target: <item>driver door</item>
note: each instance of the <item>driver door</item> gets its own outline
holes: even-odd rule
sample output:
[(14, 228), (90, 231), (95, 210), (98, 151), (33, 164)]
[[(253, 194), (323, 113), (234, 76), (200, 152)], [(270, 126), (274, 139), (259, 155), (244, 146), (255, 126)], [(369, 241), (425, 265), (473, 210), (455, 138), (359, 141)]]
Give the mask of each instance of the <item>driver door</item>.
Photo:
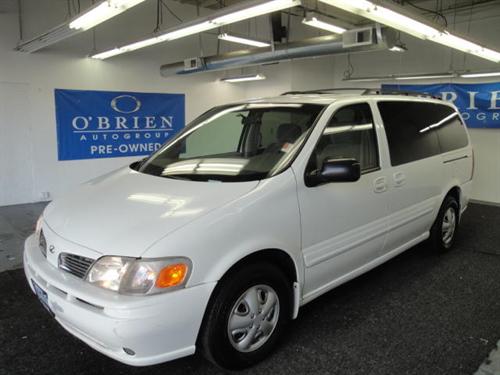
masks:
[[(357, 103), (338, 108), (332, 115), (317, 142), (306, 167), (305, 174), (298, 176), (298, 195), (302, 224), (302, 245), (305, 268), (304, 300), (309, 300), (371, 268), (369, 263), (382, 255), (386, 236), (388, 208), (387, 177), (385, 173), (380, 167), (378, 142), (371, 109), (369, 103)], [(304, 181), (304, 175), (320, 168), (324, 159), (341, 159), (352, 158), (360, 162), (362, 175), (358, 181), (325, 183), (314, 187), (307, 187)]]

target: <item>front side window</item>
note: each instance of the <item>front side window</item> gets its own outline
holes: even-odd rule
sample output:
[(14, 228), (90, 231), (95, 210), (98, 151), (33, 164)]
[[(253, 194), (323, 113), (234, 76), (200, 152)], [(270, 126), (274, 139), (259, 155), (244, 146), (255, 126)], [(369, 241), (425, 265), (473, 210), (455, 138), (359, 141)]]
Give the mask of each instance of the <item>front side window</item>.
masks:
[(320, 105), (290, 103), (290, 104), (255, 103), (229, 106), (216, 108), (204, 114), (187, 127), (172, 140), (142, 164), (138, 171), (156, 176), (203, 181), (213, 180), (226, 181), (246, 181), (262, 179), (278, 173), (287, 167), (305, 140), (309, 130), (324, 107)]
[(362, 173), (379, 168), (376, 135), (370, 106), (366, 103), (362, 103), (347, 106), (340, 108), (332, 117), (327, 125), (314, 150), (307, 168), (311, 171), (320, 168), (324, 161), (328, 159), (356, 159), (360, 164)]

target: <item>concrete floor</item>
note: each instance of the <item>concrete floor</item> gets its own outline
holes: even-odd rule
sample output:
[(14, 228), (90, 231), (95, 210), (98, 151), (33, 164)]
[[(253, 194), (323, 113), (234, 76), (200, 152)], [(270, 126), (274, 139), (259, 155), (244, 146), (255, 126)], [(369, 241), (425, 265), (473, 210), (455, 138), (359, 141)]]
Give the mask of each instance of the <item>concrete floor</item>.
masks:
[[(444, 254), (435, 254), (422, 243), (370, 272), (328, 293), (302, 308), (298, 318), (291, 325), (279, 349), (268, 360), (240, 374), (382, 374), (457, 375), (474, 373), (495, 346), (500, 336), (500, 256), (493, 254), (498, 251), (500, 240), (500, 208), (481, 205), (471, 205), (462, 222), (455, 249)], [(163, 364), (145, 368), (132, 368), (114, 361), (94, 351), (69, 334), (49, 316), (28, 288), (22, 269), (0, 272), (0, 374), (149, 374), (218, 374), (223, 373), (197, 355)], [(0, 210), (3, 217), (0, 233), (11, 234), (4, 239), (14, 246), (21, 245), (22, 237), (32, 231), (32, 226), (43, 205), (30, 207), (4, 208)], [(493, 352), (483, 364), (478, 375), (497, 374), (491, 361), (500, 356)], [(20, 249), (7, 249), (3, 251), (17, 258), (13, 261), (2, 259), (3, 267), (12, 268), (20, 263)]]

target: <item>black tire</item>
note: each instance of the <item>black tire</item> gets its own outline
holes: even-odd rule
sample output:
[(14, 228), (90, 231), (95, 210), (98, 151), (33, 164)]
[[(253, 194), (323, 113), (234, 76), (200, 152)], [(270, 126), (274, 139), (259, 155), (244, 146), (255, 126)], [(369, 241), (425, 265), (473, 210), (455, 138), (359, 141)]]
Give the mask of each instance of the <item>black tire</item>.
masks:
[[(429, 243), (434, 250), (440, 252), (444, 252), (450, 250), (454, 245), (459, 223), (459, 206), (455, 197), (451, 196), (447, 196), (444, 201), (440, 209), (436, 219), (431, 229), (430, 234)], [(443, 232), (443, 222), (450, 222), (447, 219), (447, 213), (449, 210), (453, 210), (455, 219), (453, 232), (450, 238), (444, 238), (446, 237)]]
[[(198, 343), (203, 355), (210, 361), (220, 367), (231, 370), (237, 370), (252, 366), (265, 358), (273, 351), (284, 331), (285, 325), (289, 322), (291, 315), (292, 301), (291, 282), (278, 267), (268, 263), (251, 263), (238, 268), (222, 279), (216, 288), (210, 300), (201, 328)], [(235, 339), (231, 340), (228, 326), (230, 316), (234, 316), (233, 309), (241, 300), (242, 295), (252, 288), (261, 285), (271, 287), (278, 299), (277, 321), (273, 329), (261, 346), (252, 351), (244, 352), (237, 350), (234, 345)], [(265, 299), (269, 297), (264, 293)]]

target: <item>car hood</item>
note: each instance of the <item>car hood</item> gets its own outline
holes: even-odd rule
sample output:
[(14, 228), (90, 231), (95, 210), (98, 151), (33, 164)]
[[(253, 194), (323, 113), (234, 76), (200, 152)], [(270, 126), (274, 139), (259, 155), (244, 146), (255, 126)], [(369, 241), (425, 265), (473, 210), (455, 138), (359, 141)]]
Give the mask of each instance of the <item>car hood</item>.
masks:
[(181, 227), (213, 210), (241, 197), (258, 185), (258, 181), (232, 183), (212, 182), (199, 182), (157, 177), (137, 172), (127, 167), (90, 181), (63, 197), (55, 200), (46, 208), (43, 215), (45, 223), (58, 235), (67, 240), (106, 255), (139, 256), (158, 240)]

